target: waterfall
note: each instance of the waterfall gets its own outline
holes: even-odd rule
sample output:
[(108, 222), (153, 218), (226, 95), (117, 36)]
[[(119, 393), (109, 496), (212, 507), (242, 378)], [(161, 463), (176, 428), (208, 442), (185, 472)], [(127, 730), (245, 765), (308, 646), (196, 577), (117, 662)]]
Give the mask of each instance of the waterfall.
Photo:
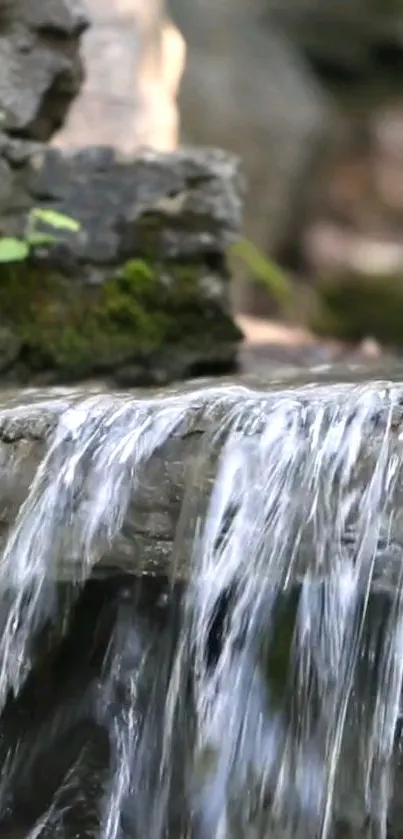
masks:
[[(403, 660), (403, 428), (402, 387), (380, 382), (374, 383), (260, 390), (230, 385), (141, 398), (128, 394), (63, 395), (55, 399), (57, 418), (18, 513), (4, 539), (0, 569), (0, 755), (0, 816), (7, 826), (16, 817), (22, 789), (35, 788), (36, 762), (52, 742), (70, 744), (72, 757), (45, 810), (24, 823), (23, 835), (32, 839), (53, 833), (70, 836), (76, 813), (91, 809), (90, 827), (78, 829), (104, 839), (182, 839), (263, 839), (277, 835), (311, 839), (333, 839), (348, 831), (386, 839), (398, 768)], [(27, 698), (41, 656), (46, 661), (52, 632), (65, 645), (82, 599), (95, 581), (104, 556), (111, 594), (104, 604), (107, 626), (101, 660), (87, 681), (77, 677), (74, 688), (53, 711), (42, 711), (41, 727), (28, 726)], [(148, 497), (157, 508), (167, 491), (177, 512), (174, 538), (167, 545), (164, 574), (156, 560), (153, 581), (145, 568), (138, 575), (130, 565), (143, 562), (130, 525), (131, 509)], [(181, 469), (181, 491), (166, 488), (153, 474), (154, 458), (164, 459), (172, 444), (171, 469)], [(71, 733), (84, 722), (92, 728), (103, 761), (102, 772), (92, 770), (85, 736)], [(0, 411), (0, 428), (28, 410), (23, 404)], [(126, 569), (114, 568), (117, 544), (125, 536)], [(87, 796), (88, 777), (92, 778), (91, 807)], [(83, 648), (91, 646), (92, 628)]]

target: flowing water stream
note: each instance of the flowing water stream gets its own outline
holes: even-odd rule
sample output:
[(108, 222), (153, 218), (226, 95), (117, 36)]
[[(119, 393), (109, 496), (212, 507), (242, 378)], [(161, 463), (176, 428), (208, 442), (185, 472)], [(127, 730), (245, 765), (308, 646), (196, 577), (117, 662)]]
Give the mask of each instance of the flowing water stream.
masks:
[[(1, 483), (19, 465), (18, 435), (11, 436), (10, 423), (21, 422), (23, 445), (41, 449), (26, 496), (10, 528), (5, 529), (0, 570), (0, 836), (94, 836), (103, 839), (265, 839), (279, 835), (312, 839), (363, 834), (383, 839), (402, 822), (402, 776), (399, 766), (403, 640), (403, 384), (374, 383), (293, 387), (291, 381), (286, 387), (263, 389), (228, 384), (154, 397), (89, 393), (9, 394), (0, 413)], [(171, 441), (176, 441), (175, 466), (186, 465), (176, 486), (170, 485), (175, 534), (164, 545), (165, 572), (135, 573), (142, 556), (134, 539), (124, 569), (113, 558), (118, 539), (126, 532), (128, 545), (133, 535), (127, 522), (147, 483), (147, 465), (165, 456)], [(43, 446), (40, 433), (25, 420), (34, 405), (37, 415), (51, 411), (56, 418)], [(146, 487), (152, 509), (161, 507), (165, 489), (158, 480)], [(109, 557), (102, 580), (96, 575), (105, 554)]]

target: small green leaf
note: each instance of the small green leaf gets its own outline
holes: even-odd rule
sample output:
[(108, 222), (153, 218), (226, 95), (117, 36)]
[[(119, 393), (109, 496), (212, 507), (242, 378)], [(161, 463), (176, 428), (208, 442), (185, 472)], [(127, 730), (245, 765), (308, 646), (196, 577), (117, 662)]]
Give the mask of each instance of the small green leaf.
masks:
[(81, 227), (80, 223), (76, 220), (57, 211), (38, 208), (34, 208), (31, 213), (33, 219), (56, 229), (63, 229), (74, 233), (79, 231)]
[(0, 238), (0, 263), (19, 262), (27, 259), (30, 251), (27, 243), (17, 238), (6, 238)]
[(26, 240), (31, 247), (37, 247), (50, 245), (56, 242), (57, 238), (53, 235), (49, 233), (45, 233), (34, 231), (29, 233)]

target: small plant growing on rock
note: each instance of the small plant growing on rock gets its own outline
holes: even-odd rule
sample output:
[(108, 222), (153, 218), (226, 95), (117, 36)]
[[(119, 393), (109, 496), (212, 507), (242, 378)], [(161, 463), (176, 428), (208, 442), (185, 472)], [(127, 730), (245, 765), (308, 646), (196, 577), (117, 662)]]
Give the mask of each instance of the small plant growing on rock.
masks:
[(6, 237), (0, 238), (0, 263), (24, 262), (29, 257), (35, 247), (47, 246), (53, 244), (57, 239), (56, 235), (48, 231), (38, 230), (38, 224), (54, 230), (62, 230), (77, 234), (81, 228), (79, 222), (57, 211), (38, 208), (32, 208), (28, 216), (26, 227), (22, 237)]

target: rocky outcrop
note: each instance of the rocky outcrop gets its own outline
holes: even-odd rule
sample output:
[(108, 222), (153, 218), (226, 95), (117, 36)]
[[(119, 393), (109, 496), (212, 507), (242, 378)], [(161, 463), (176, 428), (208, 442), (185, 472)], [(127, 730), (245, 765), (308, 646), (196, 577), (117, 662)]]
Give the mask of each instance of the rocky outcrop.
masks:
[(79, 90), (84, 75), (80, 54), (80, 37), (88, 26), (89, 22), (80, 0), (41, 0), (37, 3), (24, 0), (0, 0), (0, 106), (1, 128), (15, 135), (45, 141), (60, 127), (72, 102)]
[[(101, 374), (120, 384), (146, 385), (166, 382), (214, 369), (225, 370), (233, 368), (241, 333), (233, 321), (229, 306), (229, 272), (226, 260), (227, 246), (240, 235), (243, 185), (239, 160), (216, 149), (188, 149), (165, 155), (142, 150), (135, 157), (122, 154), (151, 140), (147, 131), (140, 130), (135, 143), (108, 145), (87, 145), (72, 152), (44, 145), (61, 126), (84, 78), (79, 47), (89, 23), (80, 0), (44, 0), (40, 3), (0, 1), (0, 249), (6, 238), (23, 245), (29, 256), (21, 261), (2, 252), (0, 259), (0, 379), (16, 381), (54, 381), (77, 380)], [(137, 51), (130, 40), (134, 64), (124, 60), (128, 89), (139, 107), (137, 127), (141, 127), (148, 94), (156, 91), (154, 75), (161, 75), (161, 62), (168, 48), (163, 36), (159, 2), (139, 8), (141, 36)], [(70, 231), (45, 224), (28, 239), (33, 211), (60, 212), (71, 219)], [(155, 95), (151, 112), (165, 122), (164, 97)], [(176, 85), (175, 74), (167, 72), (163, 86), (167, 103)], [(107, 77), (117, 66), (106, 52)], [(140, 68), (143, 87), (132, 88)], [(93, 30), (100, 54), (99, 31)], [(97, 84), (104, 85), (105, 77), (98, 74)], [(108, 17), (108, 3), (101, 12)], [(134, 9), (125, 8), (129, 18)]]
[(0, 234), (5, 237), (22, 235), (31, 207), (60, 211), (81, 224), (78, 233), (58, 231), (55, 242), (35, 249), (28, 262), (1, 265), (0, 304), (1, 335), (0, 348), (0, 375), (13, 380), (30, 380), (34, 377), (51, 381), (76, 380), (99, 374), (109, 376), (121, 384), (162, 383), (214, 368), (225, 370), (233, 367), (241, 334), (232, 319), (229, 306), (229, 273), (226, 262), (227, 246), (239, 236), (241, 227), (243, 180), (238, 159), (216, 149), (185, 149), (165, 155), (147, 151), (125, 160), (109, 147), (90, 147), (72, 154), (0, 135), (0, 162), (6, 174), (0, 184)]

